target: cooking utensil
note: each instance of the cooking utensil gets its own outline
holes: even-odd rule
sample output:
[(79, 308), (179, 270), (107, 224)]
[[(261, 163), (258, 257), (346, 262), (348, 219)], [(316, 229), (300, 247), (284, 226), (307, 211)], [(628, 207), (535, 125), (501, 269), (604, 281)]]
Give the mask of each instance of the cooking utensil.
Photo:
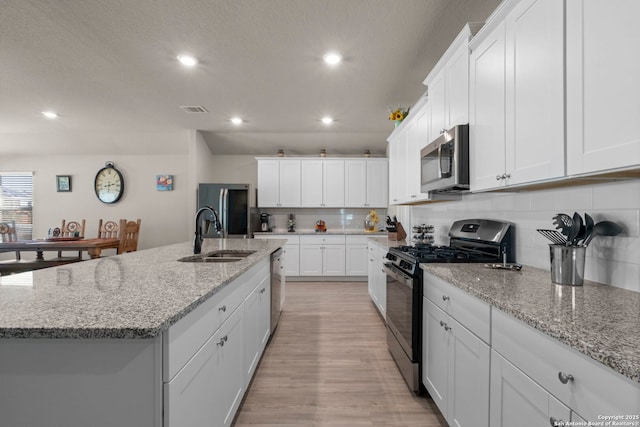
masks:
[(590, 237), (593, 232), (594, 224), (593, 218), (589, 215), (585, 213), (585, 231), (582, 243), (586, 242)]
[(569, 231), (573, 223), (573, 219), (569, 215), (562, 213), (558, 213), (556, 216), (552, 217), (554, 225), (556, 225), (556, 229), (560, 229), (562, 234), (568, 236)]
[(572, 220), (573, 218), (573, 223), (569, 230), (567, 237), (567, 241), (566, 246), (575, 246), (578, 237), (583, 226), (583, 221), (580, 215), (575, 211)]
[(567, 239), (561, 233), (556, 230), (538, 229), (537, 230), (538, 232), (551, 241), (556, 244), (565, 245), (567, 244)]
[(594, 225), (591, 235), (586, 238), (582, 246), (588, 246), (592, 239), (596, 236), (615, 236), (621, 233), (622, 231), (621, 227), (615, 223), (610, 221), (602, 221)]
[(397, 226), (398, 222), (397, 218), (394, 214), (393, 218), (393, 222), (392, 220), (394, 226)]

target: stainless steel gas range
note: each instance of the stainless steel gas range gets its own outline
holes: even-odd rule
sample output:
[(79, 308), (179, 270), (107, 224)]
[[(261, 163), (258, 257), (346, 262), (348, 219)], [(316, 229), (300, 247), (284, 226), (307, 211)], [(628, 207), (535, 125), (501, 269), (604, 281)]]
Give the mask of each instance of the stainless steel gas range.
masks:
[(387, 275), (386, 289), (387, 299), (386, 315), (387, 325), (387, 341), (389, 350), (409, 387), (418, 394), (425, 391), (420, 382), (421, 375), (422, 335), (422, 307), (423, 287), (422, 272), (419, 263), (484, 263), (507, 266), (515, 261), (514, 229), (511, 223), (482, 219), (469, 219), (453, 222), (449, 233), (450, 239), (450, 246), (415, 245), (391, 248), (386, 256), (385, 268)]

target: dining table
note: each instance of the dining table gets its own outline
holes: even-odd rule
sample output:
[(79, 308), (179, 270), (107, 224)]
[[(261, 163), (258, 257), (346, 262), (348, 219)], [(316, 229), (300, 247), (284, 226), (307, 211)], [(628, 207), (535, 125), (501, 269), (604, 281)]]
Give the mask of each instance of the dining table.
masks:
[(44, 252), (49, 251), (86, 251), (91, 259), (98, 258), (104, 249), (119, 248), (120, 238), (91, 238), (87, 239), (81, 238), (51, 238), (47, 239), (27, 240), (11, 242), (4, 242), (0, 243), (0, 253), (5, 252), (36, 252), (36, 261), (46, 261), (44, 257)]

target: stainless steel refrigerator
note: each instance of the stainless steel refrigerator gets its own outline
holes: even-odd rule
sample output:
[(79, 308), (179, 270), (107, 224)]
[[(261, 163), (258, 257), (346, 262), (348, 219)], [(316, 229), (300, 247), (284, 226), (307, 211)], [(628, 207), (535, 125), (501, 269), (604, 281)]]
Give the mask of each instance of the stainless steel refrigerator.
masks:
[(222, 232), (217, 232), (213, 226), (209, 227), (209, 230), (203, 230), (203, 237), (214, 238), (219, 238), (224, 236), (230, 238), (251, 238), (249, 197), (250, 195), (250, 184), (229, 184), (207, 183), (200, 183), (198, 190), (198, 208), (205, 206), (210, 206), (218, 212), (222, 228)]

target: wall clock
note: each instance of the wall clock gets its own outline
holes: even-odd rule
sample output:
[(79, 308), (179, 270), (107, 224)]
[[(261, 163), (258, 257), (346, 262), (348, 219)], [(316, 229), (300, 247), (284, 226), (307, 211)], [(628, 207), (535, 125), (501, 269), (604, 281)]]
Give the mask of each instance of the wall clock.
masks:
[(124, 190), (124, 178), (120, 171), (115, 168), (113, 162), (106, 162), (104, 167), (98, 171), (95, 178), (94, 185), (96, 196), (102, 203), (110, 204), (118, 202), (122, 197)]

